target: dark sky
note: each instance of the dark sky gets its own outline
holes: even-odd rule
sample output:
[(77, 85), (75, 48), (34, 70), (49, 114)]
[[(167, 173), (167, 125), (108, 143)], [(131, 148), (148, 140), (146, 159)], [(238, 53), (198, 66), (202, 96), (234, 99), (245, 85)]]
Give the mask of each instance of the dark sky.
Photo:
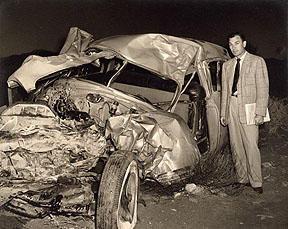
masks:
[(287, 54), (287, 4), (285, 0), (255, 1), (241, 0), (160, 0), (128, 0), (124, 1), (98, 0), (2, 0), (0, 4), (0, 57), (26, 53), (38, 49), (53, 51), (59, 52), (70, 27), (76, 26), (94, 35), (96, 39), (118, 34), (130, 34), (154, 32), (205, 40), (226, 46), (226, 37), (230, 32), (242, 31), (246, 34), (246, 38), (255, 49), (259, 55), (268, 58), (284, 59)]

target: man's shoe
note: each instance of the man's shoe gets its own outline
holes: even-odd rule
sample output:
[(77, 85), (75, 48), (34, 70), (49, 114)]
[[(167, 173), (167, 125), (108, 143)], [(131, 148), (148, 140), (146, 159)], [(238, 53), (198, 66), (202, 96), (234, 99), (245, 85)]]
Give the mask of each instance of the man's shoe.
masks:
[(259, 194), (262, 194), (263, 192), (263, 188), (261, 187), (257, 187), (252, 189)]

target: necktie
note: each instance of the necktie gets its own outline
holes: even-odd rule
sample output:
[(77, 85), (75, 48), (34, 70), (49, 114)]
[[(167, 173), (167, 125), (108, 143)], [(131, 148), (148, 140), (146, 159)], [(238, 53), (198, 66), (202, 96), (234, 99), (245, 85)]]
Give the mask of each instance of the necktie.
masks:
[(240, 66), (240, 59), (237, 58), (237, 63), (235, 69), (234, 75), (234, 79), (232, 89), (232, 94), (234, 94), (237, 90), (237, 83), (239, 78)]

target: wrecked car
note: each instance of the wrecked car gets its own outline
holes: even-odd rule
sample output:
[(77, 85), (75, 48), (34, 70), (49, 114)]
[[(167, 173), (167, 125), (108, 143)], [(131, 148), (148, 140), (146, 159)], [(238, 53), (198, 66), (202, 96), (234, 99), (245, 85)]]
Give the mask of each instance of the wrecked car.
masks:
[(208, 42), (159, 34), (123, 35), (94, 40), (92, 35), (76, 27), (70, 29), (67, 39), (59, 55), (49, 57), (29, 56), (19, 68), (8, 79), (9, 106), (1, 115), (1, 173), (8, 177), (45, 182), (50, 182), (48, 193), (46, 187), (33, 193), (41, 201), (59, 211), (63, 205), (71, 202), (63, 194), (59, 197), (61, 188), (54, 190), (57, 195), (52, 195), (51, 188), (63, 180), (68, 184), (74, 183), (89, 184), (86, 189), (80, 188), (77, 205), (86, 206), (93, 201), (93, 192), (96, 196), (96, 228), (133, 228), (137, 221), (137, 206), (139, 179), (152, 179), (163, 185), (170, 185), (190, 178), (202, 154), (221, 150), (227, 143), (227, 128), (220, 125), (219, 116), (221, 85), (221, 64), (230, 58), (226, 49)]

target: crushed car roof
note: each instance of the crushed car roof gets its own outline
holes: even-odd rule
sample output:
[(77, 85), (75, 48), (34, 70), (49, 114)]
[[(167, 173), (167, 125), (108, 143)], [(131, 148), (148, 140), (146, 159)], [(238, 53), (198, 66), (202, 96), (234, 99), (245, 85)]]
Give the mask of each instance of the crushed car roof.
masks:
[[(198, 61), (205, 60), (209, 61), (216, 60), (226, 60), (230, 58), (226, 49), (218, 45), (203, 41), (184, 38), (161, 34), (154, 34), (124, 35), (114, 36), (98, 40), (94, 40), (92, 35), (76, 27), (72, 27), (69, 32), (64, 45), (58, 56), (48, 57), (30, 56), (25, 60), (20, 68), (9, 77), (8, 82), (9, 87), (16, 86), (15, 82), (23, 86), (25, 90), (29, 92), (34, 89), (36, 81), (52, 73), (68, 68), (90, 63), (102, 57), (109, 58), (116, 56), (125, 60), (135, 65), (139, 66), (157, 74), (165, 78), (169, 78), (175, 81), (180, 85), (183, 84), (185, 75), (194, 68)], [(94, 48), (103, 52), (86, 52)]]

